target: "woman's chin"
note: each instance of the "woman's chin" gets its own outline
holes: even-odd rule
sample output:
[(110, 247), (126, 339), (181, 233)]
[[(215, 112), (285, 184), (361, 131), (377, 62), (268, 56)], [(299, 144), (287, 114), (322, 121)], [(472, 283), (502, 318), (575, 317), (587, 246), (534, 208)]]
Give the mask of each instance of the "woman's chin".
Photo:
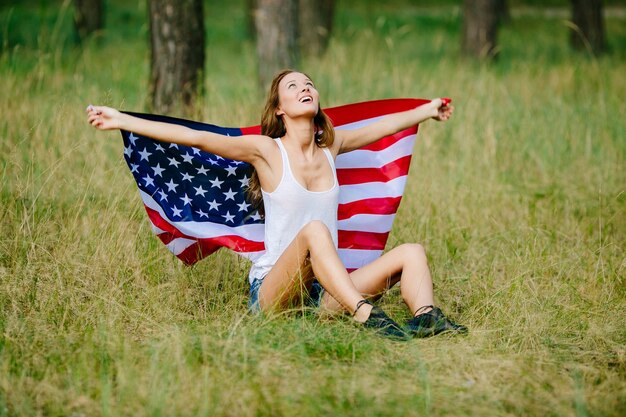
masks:
[(292, 119), (299, 118), (314, 118), (317, 114), (318, 113), (318, 109), (311, 106), (309, 109), (299, 109), (299, 111), (295, 112), (290, 116)]

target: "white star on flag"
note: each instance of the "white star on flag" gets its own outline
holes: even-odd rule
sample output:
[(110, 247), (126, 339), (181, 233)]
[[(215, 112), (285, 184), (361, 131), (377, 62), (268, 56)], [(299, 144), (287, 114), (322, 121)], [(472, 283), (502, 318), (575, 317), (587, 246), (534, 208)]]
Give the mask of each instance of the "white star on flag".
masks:
[(231, 215), (230, 212), (225, 212), (227, 213), (221, 216), (224, 217), (226, 222), (228, 222), (229, 221), (234, 223), (234, 215)]
[(187, 173), (183, 173), (183, 179), (182, 177), (183, 182), (185, 180), (192, 182), (192, 178), (193, 180), (194, 176), (192, 176)]
[(201, 195), (203, 198), (204, 196), (204, 195), (207, 191), (202, 188), (202, 186), (198, 186), (200, 187), (193, 187), (196, 191), (196, 196)]
[(162, 178), (162, 172), (166, 170), (162, 168), (161, 169), (160, 164), (157, 164), (157, 166), (152, 168), (154, 171), (155, 176), (161, 176)]
[(141, 160), (142, 160), (146, 159), (144, 160), (148, 161), (148, 157), (153, 154), (149, 152), (148, 153), (147, 148), (143, 148), (145, 149), (141, 152), (139, 152), (140, 157), (141, 155)]
[(193, 156), (188, 153), (184, 154), (186, 155), (182, 155), (183, 160), (188, 163), (192, 163), (193, 159)]
[(224, 193), (225, 197), (225, 201), (230, 199), (234, 200), (234, 198), (237, 193), (233, 191), (231, 190), (233, 189), (229, 189), (229, 191)]
[(183, 200), (184, 205), (190, 205), (192, 199), (188, 197), (188, 196), (185, 192), (184, 197), (181, 197), (181, 200)]
[(237, 204), (239, 208), (239, 211), (243, 211), (245, 212), (250, 205), (244, 201), (242, 203), (238, 204)]
[(248, 187), (249, 185), (250, 180), (245, 174), (244, 177), (238, 181), (241, 183), (242, 187)]
[(210, 206), (210, 210), (213, 209), (214, 209), (219, 212), (219, 207), (221, 204), (222, 203), (217, 203), (215, 199), (211, 202), (208, 202), (209, 206)]
[(179, 209), (175, 206), (172, 206), (173, 215), (178, 217), (182, 217), (180, 215), (180, 213), (183, 211)]
[(170, 166), (174, 165), (177, 169), (180, 162), (179, 162), (174, 158), (172, 157), (167, 159), (170, 161)]
[(148, 175), (142, 179), (145, 181), (145, 185), (147, 186), (149, 185), (154, 186), (154, 183), (152, 178)]
[(176, 187), (177, 189), (178, 184), (174, 183), (172, 179), (169, 179), (171, 180), (167, 183), (164, 184), (168, 187), (168, 191), (172, 192), (176, 192)]
[(220, 181), (217, 176), (215, 179), (210, 181), (211, 185), (211, 188), (216, 187), (219, 189), (221, 185), (224, 181)]
[(168, 201), (168, 196), (163, 190), (159, 189), (158, 193), (159, 193), (161, 201)]

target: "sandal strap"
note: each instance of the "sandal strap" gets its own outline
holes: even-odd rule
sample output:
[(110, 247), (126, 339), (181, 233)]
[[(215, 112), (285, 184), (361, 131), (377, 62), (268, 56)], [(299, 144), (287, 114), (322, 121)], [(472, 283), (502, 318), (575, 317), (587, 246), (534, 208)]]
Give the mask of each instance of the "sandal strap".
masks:
[(354, 311), (353, 316), (355, 315), (361, 306), (365, 304), (372, 305), (372, 304), (369, 300), (365, 299), (363, 299), (358, 302)]
[(423, 310), (430, 308), (431, 310), (435, 308), (434, 307), (433, 305), (425, 305), (420, 307), (415, 311), (413, 316), (416, 317), (418, 316), (418, 312), (422, 311)]

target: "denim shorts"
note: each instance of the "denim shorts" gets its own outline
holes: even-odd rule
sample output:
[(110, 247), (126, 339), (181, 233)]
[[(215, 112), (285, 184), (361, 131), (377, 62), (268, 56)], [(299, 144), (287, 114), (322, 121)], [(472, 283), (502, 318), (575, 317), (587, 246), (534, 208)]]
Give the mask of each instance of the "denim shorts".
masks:
[[(263, 279), (254, 279), (250, 286), (249, 295), (248, 306), (249, 312), (258, 313), (261, 311), (259, 301), (259, 292)], [(307, 295), (305, 297), (305, 305), (315, 307), (319, 307), (322, 297), (324, 294), (325, 290), (316, 279), (312, 283)]]

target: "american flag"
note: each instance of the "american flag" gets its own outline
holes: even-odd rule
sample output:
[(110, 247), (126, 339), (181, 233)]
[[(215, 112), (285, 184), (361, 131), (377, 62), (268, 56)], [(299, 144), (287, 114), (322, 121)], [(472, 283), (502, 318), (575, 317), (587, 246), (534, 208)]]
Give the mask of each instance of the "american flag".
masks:
[[(125, 159), (134, 177), (154, 231), (172, 253), (187, 264), (192, 264), (225, 246), (255, 262), (264, 252), (264, 222), (246, 199), (245, 189), (250, 179), (251, 166), (245, 162), (229, 160), (191, 147), (160, 142), (122, 130)], [(338, 156), (336, 162), (337, 174), (340, 187), (338, 215), (339, 254), (347, 269), (354, 270), (381, 256), (404, 190), (418, 125), (361, 148)], [(389, 114), (411, 109), (428, 102), (420, 99), (389, 99), (365, 102), (325, 109), (336, 130), (345, 130), (363, 127)], [(193, 129), (209, 131), (231, 136), (260, 133), (260, 126), (240, 128), (226, 128), (198, 122), (164, 116), (138, 113), (127, 113), (141, 118), (183, 125)]]

